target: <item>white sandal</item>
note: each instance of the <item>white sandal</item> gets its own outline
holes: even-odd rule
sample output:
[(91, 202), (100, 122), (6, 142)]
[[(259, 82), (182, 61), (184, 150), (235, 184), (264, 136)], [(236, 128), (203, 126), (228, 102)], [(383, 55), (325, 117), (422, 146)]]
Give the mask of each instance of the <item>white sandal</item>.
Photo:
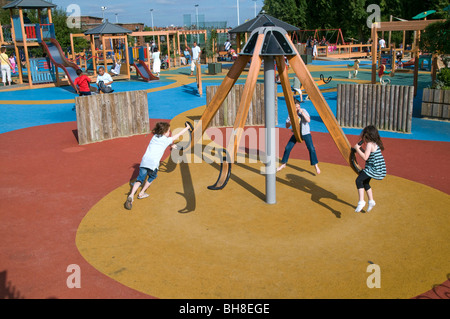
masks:
[(143, 199), (149, 197), (149, 194), (145, 193), (141, 196), (139, 195), (136, 197), (139, 199)]

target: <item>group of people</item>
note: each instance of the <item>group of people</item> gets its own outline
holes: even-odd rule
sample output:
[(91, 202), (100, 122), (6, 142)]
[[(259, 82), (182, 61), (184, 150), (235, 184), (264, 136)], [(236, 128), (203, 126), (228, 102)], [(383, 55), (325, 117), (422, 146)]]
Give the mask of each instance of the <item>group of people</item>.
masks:
[(15, 73), (16, 61), (16, 60), (13, 54), (12, 53), (9, 57), (6, 52), (6, 47), (1, 47), (0, 52), (0, 65), (2, 77), (2, 82), (5, 87), (7, 82), (9, 86), (10, 85), (12, 84), (11, 73)]
[[(386, 175), (386, 167), (384, 158), (381, 151), (385, 150), (376, 126), (371, 125), (364, 128), (360, 136), (361, 142), (353, 146), (356, 153), (365, 160), (365, 168), (361, 170), (355, 181), (358, 195), (358, 201), (355, 212), (361, 212), (367, 203), (364, 200), (366, 192), (368, 199), (368, 205), (366, 212), (371, 211), (376, 204), (370, 184), (371, 179), (382, 180)], [(176, 148), (175, 141), (189, 129), (188, 125), (177, 134), (171, 137), (170, 126), (167, 122), (158, 122), (152, 131), (154, 135), (151, 140), (142, 158), (139, 169), (139, 175), (134, 183), (125, 203), (125, 208), (131, 211), (135, 194), (138, 193), (137, 199), (143, 199), (149, 197), (147, 190), (156, 178), (161, 159), (167, 147)], [(311, 120), (309, 113), (302, 107), (299, 100), (295, 99), (295, 104), (301, 130), (301, 136), (305, 143), (309, 153), (310, 164), (314, 166), (317, 174), (321, 173), (317, 156), (312, 139), (311, 132), (309, 124)], [(293, 133), (287, 144), (280, 165), (277, 170), (277, 173), (286, 167), (291, 152), (297, 141)], [(289, 116), (286, 121), (286, 128), (290, 128), (292, 123)], [(141, 191), (137, 192), (142, 185)], [(362, 148), (365, 143), (365, 150)]]
[(190, 69), (191, 71), (190, 75), (193, 76), (193, 72), (195, 71), (196, 65), (198, 63), (200, 63), (200, 56), (202, 51), (200, 47), (198, 45), (196, 41), (195, 43), (194, 41), (192, 49), (187, 46), (185, 46), (185, 48), (183, 52), (184, 57), (186, 60), (187, 65), (190, 65)]
[[(74, 81), (77, 90), (77, 94), (81, 96), (87, 96), (92, 94), (92, 91), (98, 91), (95, 89), (91, 90), (91, 78), (85, 75), (81, 69), (77, 69), (76, 72), (78, 77)], [(114, 91), (112, 88), (113, 79), (109, 73), (107, 73), (104, 67), (99, 67), (96, 82), (98, 90), (104, 93), (111, 93)]]

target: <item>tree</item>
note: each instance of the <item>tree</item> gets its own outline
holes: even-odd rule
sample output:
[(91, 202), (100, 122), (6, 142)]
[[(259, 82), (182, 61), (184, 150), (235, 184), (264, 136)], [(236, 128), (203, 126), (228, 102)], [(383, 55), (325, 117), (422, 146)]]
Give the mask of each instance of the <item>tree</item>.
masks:
[(450, 54), (450, 18), (442, 22), (438, 22), (431, 24), (426, 27), (425, 32), (421, 33), (420, 43), (419, 46), (423, 51), (438, 54), (441, 58), (445, 65), (447, 65), (447, 60), (446, 56)]

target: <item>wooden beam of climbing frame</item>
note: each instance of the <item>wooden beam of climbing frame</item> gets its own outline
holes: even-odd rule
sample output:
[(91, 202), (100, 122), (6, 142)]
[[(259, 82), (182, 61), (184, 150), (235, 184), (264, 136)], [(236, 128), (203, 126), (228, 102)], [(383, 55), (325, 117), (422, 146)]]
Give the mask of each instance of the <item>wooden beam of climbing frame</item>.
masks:
[(298, 143), (302, 141), (299, 120), (290, 86), (289, 78), (285, 62), (283, 56), (276, 56), (276, 62), (278, 66), (278, 72), (280, 76), (280, 79), (287, 106), (289, 117), (291, 119), (291, 123), (294, 134)]
[[(234, 155), (236, 154), (243, 131), (247, 118), (250, 106), (255, 89), (258, 76), (262, 63), (262, 59), (258, 53), (252, 56), (252, 60), (247, 78), (242, 95), (242, 96), (236, 117), (231, 138), (228, 147), (228, 151), (230, 155), (231, 161), (234, 161)], [(260, 52), (261, 50), (264, 39), (264, 34), (259, 34), (255, 45), (254, 52)]]
[(289, 56), (288, 59), (289, 63), (302, 83), (309, 97), (329, 132), (341, 154), (347, 163), (351, 166), (351, 146), (338, 123), (335, 117), (324, 98), (306, 66), (298, 53), (289, 37), (286, 34), (286, 39), (290, 42), (297, 54), (294, 56)]
[[(216, 94), (214, 95), (201, 117), (200, 121), (195, 124), (194, 130), (192, 134), (193, 138), (192, 141), (191, 146), (198, 141), (198, 139), (202, 137), (208, 126), (212, 120), (226, 98), (228, 94), (234, 85), (245, 68), (251, 57), (249, 56), (238, 56), (237, 60), (234, 63), (217, 90)], [(201, 132), (201, 134), (197, 133)]]

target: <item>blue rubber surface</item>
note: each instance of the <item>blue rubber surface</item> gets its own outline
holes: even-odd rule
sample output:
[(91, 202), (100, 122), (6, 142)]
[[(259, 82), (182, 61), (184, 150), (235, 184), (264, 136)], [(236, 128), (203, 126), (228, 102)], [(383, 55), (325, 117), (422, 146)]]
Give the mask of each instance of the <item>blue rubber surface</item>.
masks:
[[(0, 92), (0, 100), (7, 101), (30, 101), (31, 104), (0, 104), (0, 133), (2, 133), (34, 126), (76, 121), (75, 102), (67, 102), (76, 96), (70, 86), (16, 91), (6, 92)], [(206, 93), (201, 98), (198, 94), (196, 84), (194, 83), (189, 85), (148, 93), (149, 118), (166, 119), (171, 119), (183, 112), (206, 104)], [(430, 84), (429, 73), (419, 75), (419, 90), (414, 102), (414, 107), (412, 125), (412, 134), (380, 131), (382, 137), (450, 142), (450, 122), (422, 119), (420, 115), (422, 89)], [(320, 90), (324, 91), (336, 88), (338, 83), (348, 83), (348, 72), (345, 67), (350, 61), (313, 61), (312, 65), (332, 65), (338, 67), (342, 67), (342, 71), (318, 72), (310, 72), (317, 81), (322, 72), (325, 78), (332, 76), (332, 81), (328, 84), (320, 86)], [(118, 81), (113, 84), (116, 93), (131, 90), (144, 90), (166, 86), (171, 83), (162, 76), (161, 81), (154, 82), (134, 81)], [(311, 132), (328, 132), (310, 100), (301, 105), (311, 114)], [(278, 97), (278, 127), (285, 127), (285, 121), (288, 115), (284, 97)], [(205, 87), (213, 85), (220, 85), (221, 80), (207, 74), (207, 66), (203, 64), (203, 92), (207, 92)], [(412, 85), (412, 75), (398, 73), (392, 80), (392, 84)], [(323, 94), (333, 113), (336, 114), (336, 102), (337, 92), (324, 92)], [(370, 80), (370, 62), (362, 62), (358, 80)], [(361, 130), (357, 129), (343, 128), (344, 133), (350, 135), (359, 135)], [(190, 74), (190, 68), (186, 67), (166, 73)], [(31, 101), (55, 101), (51, 104), (40, 105)], [(277, 85), (277, 93), (282, 93), (281, 85)], [(244, 77), (236, 83), (246, 83)], [(59, 100), (67, 100), (59, 103)]]

